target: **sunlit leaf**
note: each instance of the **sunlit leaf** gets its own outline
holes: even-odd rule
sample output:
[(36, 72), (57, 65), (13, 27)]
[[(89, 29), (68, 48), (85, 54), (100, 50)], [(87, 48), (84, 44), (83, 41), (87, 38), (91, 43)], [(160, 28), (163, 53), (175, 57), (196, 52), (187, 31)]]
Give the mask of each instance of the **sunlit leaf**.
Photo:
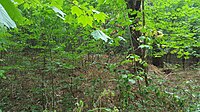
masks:
[(20, 5), (20, 4), (24, 3), (24, 0), (12, 0), (12, 2), (16, 3)]
[(71, 11), (73, 15), (75, 14), (79, 17), (82, 13), (83, 15), (83, 12), (79, 7), (75, 6), (74, 5), (71, 9)]
[(0, 23), (1, 23), (9, 28), (15, 28), (16, 26), (15, 22), (12, 20), (2, 5), (0, 3)]
[(94, 18), (98, 21), (96, 22), (100, 22), (101, 20), (102, 23), (106, 23), (105, 22), (107, 15), (104, 13), (101, 12), (99, 13), (94, 14)]
[(141, 48), (144, 49), (142, 48), (150, 49), (150, 46), (148, 45), (140, 45), (139, 48)]
[(53, 6), (52, 9), (53, 9), (56, 14), (57, 12), (57, 16), (64, 20), (65, 20), (65, 16), (66, 14), (59, 9)]
[(119, 39), (126, 42), (126, 39), (120, 36), (118, 36)]
[(10, 17), (12, 19), (16, 22), (22, 24), (23, 24), (23, 23), (25, 19), (21, 14), (19, 10), (18, 11), (18, 7), (17, 9), (14, 4), (12, 4), (14, 3), (9, 0), (0, 0), (0, 3), (4, 8)]
[(100, 5), (104, 3), (105, 3), (106, 0), (96, 0), (98, 1), (98, 5)]
[(136, 81), (132, 79), (128, 79), (131, 84), (135, 84), (136, 82)]
[(105, 34), (101, 31), (99, 30), (97, 30), (91, 33), (91, 34), (94, 38), (98, 40), (99, 39), (101, 39), (106, 42), (110, 39), (112, 39), (110, 37)]
[(81, 15), (78, 19), (78, 23), (84, 24), (83, 25), (84, 28), (87, 24), (88, 25), (92, 27), (93, 22), (93, 18), (90, 16), (88, 16), (84, 15), (86, 16)]
[(52, 6), (58, 7), (57, 8), (62, 10), (62, 8), (64, 0), (52, 0), (51, 5)]

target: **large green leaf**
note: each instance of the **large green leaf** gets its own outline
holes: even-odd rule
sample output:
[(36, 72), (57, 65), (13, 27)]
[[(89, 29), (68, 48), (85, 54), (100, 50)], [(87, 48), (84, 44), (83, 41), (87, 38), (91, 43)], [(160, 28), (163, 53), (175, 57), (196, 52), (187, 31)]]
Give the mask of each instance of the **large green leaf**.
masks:
[(106, 42), (110, 39), (112, 39), (110, 37), (105, 34), (101, 31), (99, 30), (97, 30), (91, 33), (91, 34), (94, 38), (98, 40), (99, 39), (101, 39)]
[(56, 14), (57, 12), (57, 16), (64, 20), (65, 20), (65, 16), (66, 14), (62, 11), (56, 7), (53, 6), (52, 9), (53, 9)]
[(78, 23), (84, 24), (83, 25), (84, 28), (87, 24), (88, 25), (92, 27), (93, 22), (93, 18), (90, 16), (84, 15), (86, 16), (81, 15), (78, 19)]
[(9, 28), (15, 28), (16, 26), (15, 22), (12, 20), (2, 5), (0, 3), (0, 23), (8, 27)]
[(94, 14), (94, 17), (97, 21), (98, 22), (102, 21), (102, 23), (106, 23), (105, 22), (107, 15), (104, 13), (101, 12), (99, 13)]
[(24, 22), (24, 18), (18, 9), (19, 8), (16, 8), (14, 4), (12, 4), (14, 3), (9, 0), (0, 0), (0, 3), (4, 8), (10, 17), (16, 22), (20, 24), (22, 24)]
[(79, 7), (75, 6), (74, 5), (71, 9), (71, 11), (74, 16), (75, 13), (78, 17), (83, 14), (83, 12)]
[(62, 10), (62, 8), (64, 0), (51, 0), (51, 6), (54, 6), (61, 10)]

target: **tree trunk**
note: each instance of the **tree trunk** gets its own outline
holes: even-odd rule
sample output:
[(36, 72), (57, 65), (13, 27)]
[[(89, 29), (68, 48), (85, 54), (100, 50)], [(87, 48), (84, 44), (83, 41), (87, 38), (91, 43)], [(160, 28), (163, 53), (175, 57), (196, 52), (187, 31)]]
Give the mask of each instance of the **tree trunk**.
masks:
[[(129, 18), (134, 22), (130, 25), (130, 31), (131, 35), (132, 43), (131, 43), (135, 54), (141, 56), (142, 58), (142, 50), (140, 49), (138, 49), (140, 42), (139, 43), (138, 39), (141, 35), (141, 32), (134, 29), (136, 28), (134, 28), (138, 22), (137, 18), (136, 20), (137, 14), (129, 14)], [(140, 11), (141, 4), (141, 0), (126, 0), (127, 4), (127, 6), (128, 8), (133, 10), (134, 11)]]
[[(139, 21), (137, 17), (137, 13), (135, 14), (130, 14), (129, 12), (129, 18), (133, 21), (131, 25), (130, 26), (131, 40), (131, 44), (133, 48), (134, 54), (138, 55), (139, 56), (144, 60), (142, 61), (146, 61), (145, 50), (147, 49), (143, 49), (139, 48), (140, 43), (139, 41), (139, 37), (145, 34), (140, 33), (142, 32), (140, 31), (135, 29), (135, 26), (136, 28)], [(142, 20), (142, 24), (143, 22), (142, 26), (144, 29), (145, 23), (144, 6), (144, 0), (126, 0), (127, 4), (127, 6), (128, 8), (133, 10), (134, 11), (142, 11), (142, 16), (143, 14)], [(136, 66), (135, 71), (137, 71), (137, 67), (142, 68), (144, 70), (145, 74), (144, 73), (145, 78), (145, 82), (148, 87), (147, 72), (147, 67), (143, 66), (141, 63), (137, 62), (136, 61)], [(144, 41), (143, 43), (144, 45), (146, 41)], [(142, 6), (142, 10), (141, 8)]]

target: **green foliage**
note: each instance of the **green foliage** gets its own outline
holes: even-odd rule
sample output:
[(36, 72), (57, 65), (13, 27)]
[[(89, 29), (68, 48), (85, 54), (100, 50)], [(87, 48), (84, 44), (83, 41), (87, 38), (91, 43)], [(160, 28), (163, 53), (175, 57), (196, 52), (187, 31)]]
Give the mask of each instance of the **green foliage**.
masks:
[[(138, 112), (143, 111), (182, 111), (189, 110), (193, 111), (199, 108), (195, 98), (188, 95), (192, 93), (196, 97), (198, 93), (194, 91), (188, 91), (187, 95), (184, 95), (178, 90), (162, 86), (159, 81), (155, 82), (153, 77), (150, 86), (145, 86), (144, 80), (147, 75), (148, 60), (145, 60), (148, 56), (161, 57), (168, 54), (176, 54), (178, 58), (187, 59), (193, 57), (199, 57), (199, 13), (200, 0), (153, 0), (145, 1), (145, 15), (146, 25), (142, 27), (142, 13), (127, 9), (127, 5), (125, 0), (45, 0), (15, 0), (12, 2), (9, 0), (0, 0), (0, 2), (5, 8), (11, 18), (17, 23), (18, 28), (14, 29), (7, 29), (1, 25), (0, 32), (0, 66), (2, 67), (0, 71), (0, 77), (7, 80), (0, 80), (0, 108), (6, 111), (42, 111), (46, 112), (59, 111), (77, 111), (75, 112), (89, 111), (93, 112), (98, 111), (114, 112), (125, 111), (134, 111)], [(142, 57), (132, 53), (133, 48), (131, 40), (135, 39), (133, 34), (130, 33), (130, 30), (140, 31), (143, 35), (138, 38), (138, 46), (133, 50), (142, 49)], [(133, 18), (128, 18), (130, 14), (137, 14), (135, 22)], [(188, 104), (189, 97), (193, 98), (193, 101)], [(193, 87), (188, 84), (188, 89)], [(167, 82), (163, 78), (161, 82)]]
[(0, 78), (6, 79), (5, 74), (4, 76), (5, 71), (4, 70), (0, 70)]
[[(167, 1), (159, 1), (154, 0), (150, 1), (147, 1), (146, 4), (147, 4), (146, 9), (147, 18), (146, 22), (148, 29), (150, 32), (148, 32), (149, 36), (153, 37), (154, 36), (157, 41), (156, 44), (161, 45), (163, 46), (160, 48), (161, 52), (163, 51), (167, 53), (177, 54), (178, 59), (179, 58), (183, 58), (188, 59), (192, 56), (193, 56), (193, 52), (196, 52), (196, 47), (199, 47), (199, 33), (197, 29), (199, 28), (198, 21), (199, 16), (198, 12), (200, 11), (198, 7), (199, 7), (199, 2), (196, 0), (168, 0), (167, 4), (162, 4)], [(160, 39), (154, 34), (149, 33), (155, 30), (161, 30), (164, 34), (164, 36)]]

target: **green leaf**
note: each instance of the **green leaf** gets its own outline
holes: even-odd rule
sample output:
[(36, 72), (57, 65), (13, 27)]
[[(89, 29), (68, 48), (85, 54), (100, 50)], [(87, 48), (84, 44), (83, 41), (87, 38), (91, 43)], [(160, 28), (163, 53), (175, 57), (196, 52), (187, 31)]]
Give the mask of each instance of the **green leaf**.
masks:
[(125, 74), (123, 75), (122, 76), (123, 79), (125, 79), (129, 77)]
[(100, 22), (101, 20), (102, 24), (103, 22), (104, 24), (107, 17), (108, 16), (104, 13), (100, 12), (101, 13), (97, 13), (93, 15), (94, 17), (97, 21), (98, 22)]
[(141, 49), (145, 48), (150, 49), (150, 46), (148, 45), (140, 45), (139, 48), (143, 48)]
[(71, 11), (74, 16), (75, 13), (78, 17), (83, 14), (83, 12), (79, 7), (75, 6), (74, 5), (71, 9)]
[(106, 42), (110, 39), (112, 39), (110, 37), (105, 34), (101, 31), (99, 30), (97, 30), (91, 33), (91, 34), (96, 40), (101, 39)]
[(191, 54), (188, 52), (184, 52), (184, 56), (185, 55), (187, 56)]
[(2, 5), (0, 3), (0, 23), (1, 23), (9, 28), (15, 28), (16, 26), (15, 22), (12, 20)]
[(125, 60), (121, 62), (122, 65), (126, 64), (131, 63), (134, 61), (132, 60)]
[(4, 76), (5, 71), (4, 70), (0, 70), (0, 78), (6, 79), (5, 74)]
[(143, 41), (147, 38), (144, 36), (140, 36), (139, 39), (141, 41)]
[(105, 0), (96, 0), (98, 1), (98, 5), (104, 4), (105, 2)]
[(66, 16), (65, 17), (65, 22), (71, 24), (73, 21), (74, 20), (73, 15), (68, 15)]
[(84, 24), (83, 25), (84, 28), (86, 25), (91, 25), (89, 26), (93, 27), (92, 23), (93, 25), (93, 18), (90, 16), (88, 16), (84, 15), (86, 16), (81, 15), (78, 19), (78, 23)]
[(126, 39), (120, 36), (116, 37), (120, 39), (120, 41), (124, 41), (127, 42)]
[(52, 0), (51, 5), (52, 6), (58, 7), (57, 8), (62, 10), (62, 8), (64, 0)]
[(74, 69), (76, 66), (69, 64), (64, 64), (63, 67), (67, 69)]
[(57, 12), (57, 16), (64, 20), (65, 20), (65, 16), (66, 14), (56, 7), (53, 6), (52, 9), (53, 9), (56, 14)]
[(130, 83), (135, 84), (136, 82), (136, 81), (132, 79), (128, 79)]
[(24, 0), (14, 0), (15, 3), (16, 1), (19, 6), (21, 4), (24, 3)]
[(135, 79), (139, 80), (143, 80), (144, 79), (140, 76), (136, 76)]
[(2, 4), (2, 5), (10, 17), (16, 22), (20, 24), (24, 24), (23, 23), (25, 19), (21, 14), (19, 10), (18, 11), (18, 7), (17, 9), (14, 4), (9, 0), (0, 0), (0, 4)]

